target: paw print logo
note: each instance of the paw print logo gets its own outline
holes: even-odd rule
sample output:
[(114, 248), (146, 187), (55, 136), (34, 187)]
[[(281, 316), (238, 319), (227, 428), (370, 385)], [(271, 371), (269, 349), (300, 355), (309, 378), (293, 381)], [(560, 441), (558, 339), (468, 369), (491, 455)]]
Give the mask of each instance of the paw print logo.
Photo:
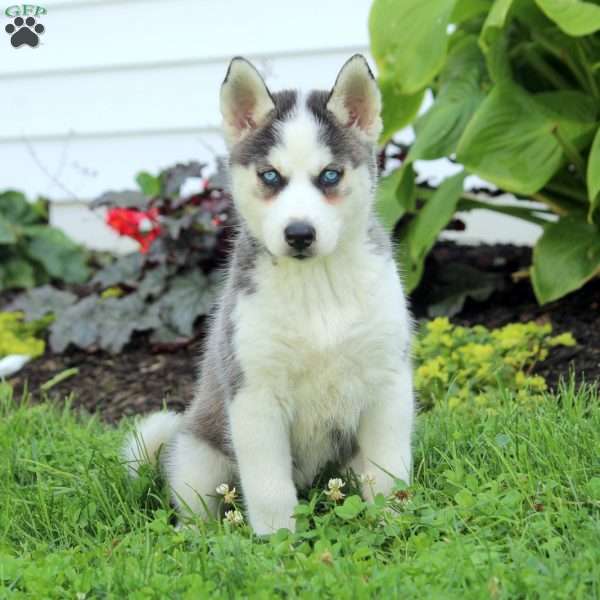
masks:
[(25, 20), (21, 17), (16, 17), (12, 24), (6, 25), (5, 30), (7, 34), (11, 35), (10, 39), (12, 46), (16, 48), (25, 45), (32, 47), (38, 46), (39, 42), (39, 34), (44, 33), (45, 29), (43, 25), (39, 23), (36, 24), (36, 20), (30, 16)]

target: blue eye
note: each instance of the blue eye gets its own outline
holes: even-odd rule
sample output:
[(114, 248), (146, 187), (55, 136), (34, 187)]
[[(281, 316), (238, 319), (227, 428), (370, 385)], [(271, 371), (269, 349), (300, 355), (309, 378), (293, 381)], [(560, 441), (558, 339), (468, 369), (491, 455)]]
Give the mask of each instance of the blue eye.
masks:
[(273, 187), (278, 186), (281, 182), (281, 177), (277, 170), (273, 169), (262, 172), (258, 175), (264, 183), (269, 186)]
[(340, 171), (332, 169), (325, 169), (320, 173), (319, 180), (322, 186), (330, 186), (335, 185), (341, 180), (342, 174)]

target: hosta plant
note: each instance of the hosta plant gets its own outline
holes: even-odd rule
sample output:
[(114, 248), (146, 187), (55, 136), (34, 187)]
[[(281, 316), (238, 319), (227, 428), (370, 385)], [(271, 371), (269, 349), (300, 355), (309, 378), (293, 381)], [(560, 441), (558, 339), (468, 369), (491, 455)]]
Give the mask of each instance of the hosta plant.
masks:
[[(543, 234), (534, 248), (531, 278), (539, 303), (554, 300), (576, 289), (600, 273), (600, 3), (571, 0), (374, 0), (369, 21), (372, 52), (379, 69), (379, 81), (383, 96), (384, 142), (409, 123), (413, 123), (416, 137), (402, 165), (382, 179), (378, 202), (380, 213), (389, 227), (398, 226), (400, 258), (405, 269), (408, 290), (414, 289), (422, 276), (424, 260), (437, 237), (456, 212), (483, 208), (509, 214), (543, 226)], [(416, 180), (415, 161), (443, 158), (450, 158), (463, 168), (434, 189)], [(476, 175), (497, 187), (488, 198), (465, 189), (465, 176)], [(497, 199), (498, 189), (539, 204), (514, 206)], [(416, 117), (426, 92), (431, 94), (434, 102), (423, 115)]]
[(61, 231), (49, 225), (47, 216), (46, 203), (42, 200), (31, 204), (22, 193), (8, 190), (0, 194), (0, 291), (6, 289), (30, 288), (51, 281), (73, 283), (81, 283), (87, 280), (90, 273), (86, 264), (87, 256), (83, 249), (71, 240)]
[[(114, 353), (121, 351), (137, 332), (149, 332), (151, 343), (158, 347), (186, 345), (197, 333), (198, 318), (207, 315), (212, 305), (218, 277), (218, 267), (222, 266), (232, 228), (230, 199), (216, 175), (209, 179), (204, 176), (205, 167), (198, 163), (177, 165), (154, 176), (143, 172), (136, 177), (141, 190), (105, 193), (94, 205), (107, 207), (107, 223), (121, 234), (136, 240), (140, 249), (124, 256), (112, 258), (96, 272), (84, 295), (47, 286), (39, 287), (16, 299), (10, 307), (14, 310), (23, 310), (30, 320), (51, 313), (56, 317), (50, 328), (49, 343), (54, 352), (64, 352), (70, 345), (87, 350), (101, 349)], [(194, 191), (188, 194), (182, 186), (192, 177), (195, 182)]]

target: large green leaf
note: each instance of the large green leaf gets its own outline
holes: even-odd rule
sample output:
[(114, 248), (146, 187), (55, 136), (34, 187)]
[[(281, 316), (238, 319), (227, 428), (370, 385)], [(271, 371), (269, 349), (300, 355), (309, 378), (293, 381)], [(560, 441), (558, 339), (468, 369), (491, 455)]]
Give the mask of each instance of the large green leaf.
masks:
[(485, 59), (489, 75), (492, 80), (497, 83), (513, 80), (513, 73), (510, 58), (510, 41), (509, 36), (506, 30), (502, 30), (490, 40), (490, 44), (485, 51)]
[(0, 289), (24, 289), (34, 287), (36, 283), (36, 279), (34, 270), (31, 264), (18, 256), (11, 256), (0, 261)]
[(490, 7), (491, 0), (457, 0), (450, 18), (450, 22), (458, 25), (476, 16), (487, 12)]
[(382, 96), (382, 111), (383, 129), (380, 139), (380, 143), (383, 144), (390, 140), (396, 132), (410, 123), (414, 118), (421, 106), (424, 94), (423, 90), (413, 94), (402, 94), (399, 87), (394, 80), (390, 79), (386, 80), (380, 79), (379, 84)]
[(412, 165), (409, 161), (405, 161), (402, 165), (400, 169), (401, 174), (398, 186), (396, 190), (396, 194), (398, 201), (404, 212), (415, 210), (416, 206), (416, 174)]
[(444, 181), (406, 228), (399, 250), (399, 261), (403, 268), (404, 278), (406, 288), (410, 293), (418, 284), (422, 275), (425, 259), (428, 253), (433, 246), (439, 234), (449, 222), (456, 210), (457, 204), (463, 192), (464, 172), (460, 172)]
[(136, 294), (131, 294), (122, 298), (111, 298), (100, 300), (96, 307), (95, 316), (100, 325), (98, 331), (98, 341), (101, 348), (113, 354), (119, 353), (129, 341), (134, 331), (143, 331), (159, 327), (161, 323), (158, 314), (158, 307), (154, 305), (147, 306), (142, 298)]
[(456, 0), (401, 0), (375, 0), (370, 13), (369, 26), (372, 53), (379, 68), (382, 78), (397, 81), (399, 92), (403, 94), (415, 94), (424, 88), (440, 70), (444, 63), (448, 41), (447, 28)]
[(49, 314), (60, 315), (77, 301), (77, 296), (67, 291), (60, 290), (50, 285), (43, 285), (19, 296), (8, 306), (8, 310), (15, 311), (15, 310), (22, 311), (25, 315), (27, 321), (38, 320)]
[(557, 24), (559, 28), (569, 35), (574, 36), (583, 36), (588, 35), (600, 30), (600, 6), (596, 3), (587, 2), (579, 0), (536, 0), (536, 3), (545, 14), (549, 18)]
[(509, 44), (506, 25), (508, 20), (509, 14), (513, 4), (513, 0), (495, 0), (483, 26), (479, 38), (479, 43), (484, 53), (490, 77), (496, 82), (512, 79), (512, 72), (510, 63), (508, 50)]
[(31, 225), (41, 222), (40, 215), (36, 210), (36, 205), (28, 202), (24, 194), (13, 190), (9, 190), (0, 194), (0, 216), (12, 223), (16, 225)]
[(35, 225), (24, 228), (24, 233), (28, 240), (26, 251), (29, 257), (39, 262), (46, 270), (51, 277), (59, 279), (69, 283), (83, 283), (89, 278), (89, 270), (86, 264), (86, 256), (82, 248), (71, 240), (60, 230), (43, 225)]
[(597, 129), (597, 119), (600, 112), (600, 103), (594, 98), (582, 92), (574, 90), (562, 90), (534, 94), (535, 101), (543, 106), (549, 116), (555, 124), (561, 136), (578, 148), (586, 147), (590, 144)]
[(600, 208), (600, 127), (596, 132), (589, 156), (587, 168), (587, 181), (588, 193), (590, 204), (588, 220), (592, 221), (595, 211)]
[(159, 301), (161, 320), (178, 333), (185, 336), (192, 336), (195, 321), (200, 315), (207, 315), (214, 301), (215, 286), (200, 270), (196, 270), (180, 276), (174, 277), (167, 292), (162, 295)]
[(146, 196), (150, 197), (159, 196), (161, 189), (161, 182), (159, 177), (154, 176), (149, 173), (145, 171), (142, 171), (137, 174), (135, 179), (142, 192)]
[(122, 298), (101, 299), (97, 294), (92, 294), (66, 308), (58, 315), (51, 327), (50, 343), (54, 352), (62, 352), (71, 344), (83, 349), (99, 347), (112, 353), (118, 353), (129, 341), (134, 332), (154, 329), (160, 326), (158, 304), (148, 305), (136, 294), (131, 294)]
[(463, 183), (466, 175), (464, 171), (445, 179), (443, 182), (423, 207), (416, 218), (412, 222), (409, 235), (411, 239), (410, 252), (412, 258), (417, 259), (426, 254), (436, 241), (439, 233), (450, 221), (456, 209), (457, 203), (463, 192)]
[(557, 222), (546, 226), (542, 236), (534, 248), (532, 274), (532, 282), (537, 299), (542, 304), (559, 298), (577, 289), (600, 272), (600, 228), (573, 217), (564, 217)]
[(579, 120), (567, 106), (562, 114), (553, 110), (552, 103), (559, 101), (571, 102), (573, 98), (570, 92), (554, 92), (552, 102), (548, 102), (548, 93), (538, 100), (514, 84), (506, 82), (495, 86), (468, 125), (458, 145), (457, 158), (470, 171), (508, 191), (529, 195), (540, 190), (560, 167), (564, 159), (564, 149), (559, 137), (572, 143), (582, 138), (592, 125), (589, 121)]
[(166, 169), (161, 172), (159, 176), (161, 184), (161, 189), (162, 195), (167, 197), (178, 196), (184, 183), (190, 178), (202, 178), (204, 175), (204, 169), (206, 165), (195, 161), (191, 161), (187, 163), (178, 163), (172, 167)]
[(495, 0), (488, 14), (481, 31), (480, 38), (480, 43), (485, 52), (488, 50), (504, 27), (513, 2), (513, 0)]
[(415, 175), (411, 166), (407, 168), (398, 168), (390, 174), (381, 178), (378, 185), (376, 197), (376, 209), (380, 219), (383, 224), (388, 230), (392, 230), (398, 221), (407, 210), (407, 198), (410, 203), (408, 196), (413, 197), (415, 189)]
[(102, 323), (95, 316), (100, 299), (98, 295), (93, 294), (84, 298), (75, 304), (65, 309), (63, 313), (56, 318), (50, 329), (50, 346), (54, 352), (61, 353), (71, 344), (83, 349), (91, 348), (97, 341)]
[(11, 222), (0, 214), (0, 245), (12, 245), (17, 241), (17, 237), (16, 233), (15, 228)]
[(169, 272), (169, 270), (166, 265), (158, 265), (153, 268), (147, 269), (142, 280), (139, 282), (138, 291), (139, 296), (145, 300), (159, 297), (167, 283)]
[(429, 160), (447, 156), (454, 153), (459, 139), (472, 116), (485, 97), (482, 86), (485, 75), (485, 62), (475, 36), (468, 36), (460, 41), (452, 48), (445, 66), (440, 76), (440, 89), (433, 105), (415, 124), (416, 138), (407, 158), (411, 161), (420, 159)]
[(104, 288), (122, 284), (132, 287), (136, 286), (144, 268), (145, 260), (145, 256), (138, 252), (134, 252), (117, 258), (111, 263), (107, 265), (97, 272), (93, 278), (91, 283), (100, 285)]

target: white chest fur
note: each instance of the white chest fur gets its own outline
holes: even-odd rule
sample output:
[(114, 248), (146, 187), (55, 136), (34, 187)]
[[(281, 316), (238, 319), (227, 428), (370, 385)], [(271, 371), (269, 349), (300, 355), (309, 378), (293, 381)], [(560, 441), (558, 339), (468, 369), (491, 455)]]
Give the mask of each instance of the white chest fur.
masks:
[(275, 394), (289, 424), (291, 446), (299, 485), (309, 483), (321, 466), (331, 458), (331, 431), (355, 433), (361, 410), (377, 397), (377, 393), (396, 373), (406, 351), (409, 334), (409, 323), (403, 294), (393, 261), (382, 256), (363, 252), (355, 256), (337, 256), (299, 262), (293, 259), (284, 259), (275, 264), (267, 256), (259, 260), (256, 272), (257, 291), (240, 299), (236, 311), (236, 351), (244, 373), (244, 386)]

